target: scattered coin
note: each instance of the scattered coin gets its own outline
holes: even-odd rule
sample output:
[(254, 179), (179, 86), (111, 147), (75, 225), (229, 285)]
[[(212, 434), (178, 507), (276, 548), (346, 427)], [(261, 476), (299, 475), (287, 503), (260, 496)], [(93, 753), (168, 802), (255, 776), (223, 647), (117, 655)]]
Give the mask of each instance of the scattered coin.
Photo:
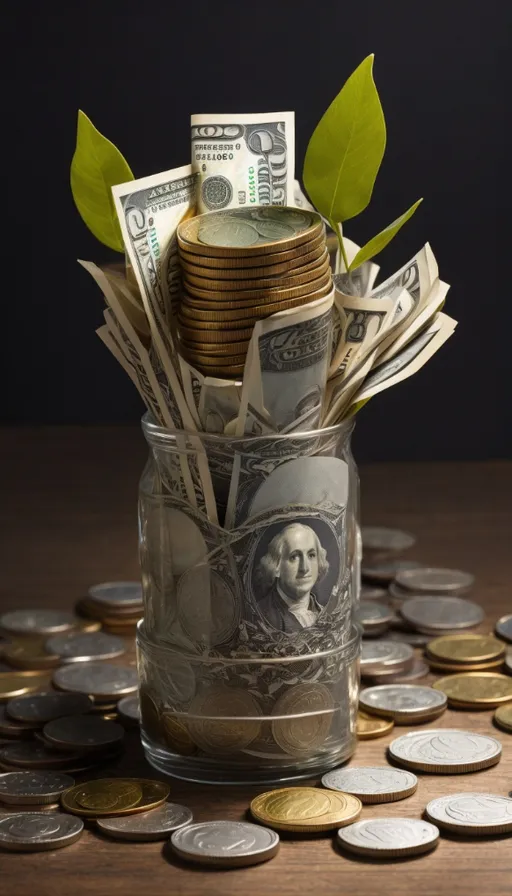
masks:
[(382, 527), (375, 527), (363, 526), (361, 530), (364, 550), (394, 553), (402, 552), (415, 544), (416, 540), (415, 536), (411, 534), (397, 529), (393, 529)]
[(7, 702), (6, 711), (10, 717), (20, 722), (33, 723), (40, 727), (50, 721), (65, 716), (80, 715), (88, 712), (92, 707), (92, 700), (87, 695), (77, 694), (36, 694), (15, 698)]
[(432, 638), (428, 635), (422, 634), (417, 632), (405, 630), (395, 630), (393, 622), (393, 628), (392, 637), (395, 642), (406, 643), (414, 647), (424, 647)]
[(118, 637), (101, 631), (90, 633), (71, 633), (56, 635), (48, 639), (46, 643), (46, 649), (51, 653), (59, 656), (64, 663), (79, 662), (85, 662), (95, 660), (104, 660), (114, 658), (123, 654), (125, 650), (124, 642)]
[(396, 577), (396, 584), (405, 589), (415, 592), (424, 592), (431, 595), (435, 593), (445, 594), (450, 593), (463, 593), (468, 591), (474, 583), (474, 575), (460, 570), (426, 567), (398, 570)]
[(61, 794), (66, 790), (74, 786), (75, 782), (73, 778), (63, 773), (49, 772), (22, 771), (0, 774), (0, 800), (4, 803), (20, 806), (27, 804), (33, 806), (38, 805), (51, 804), (60, 798)]
[(73, 628), (75, 621), (74, 615), (70, 613), (52, 610), (21, 610), (6, 613), (0, 616), (0, 628), (11, 635), (42, 635), (65, 631)]
[(11, 768), (44, 769), (60, 768), (69, 771), (69, 764), (81, 758), (78, 752), (67, 752), (54, 750), (37, 741), (20, 741), (5, 746), (0, 749), (0, 762), (4, 765), (8, 764)]
[(311, 832), (333, 829), (350, 823), (359, 817), (362, 807), (361, 801), (352, 795), (310, 787), (290, 787), (267, 792), (259, 795), (251, 802), (250, 807), (252, 814), (257, 820), (274, 828), (299, 832)]
[(13, 720), (8, 715), (4, 706), (0, 706), (0, 737), (9, 739), (16, 738), (31, 738), (37, 727), (32, 723), (24, 723)]
[(5, 658), (11, 666), (19, 669), (32, 670), (41, 670), (55, 668), (60, 664), (60, 659), (58, 656), (49, 654), (44, 647), (45, 638), (27, 637), (14, 642), (7, 647), (4, 653)]
[(409, 560), (390, 560), (385, 562), (377, 563), (370, 565), (364, 565), (361, 570), (362, 577), (368, 582), (387, 585), (391, 583), (399, 572), (406, 570), (412, 570), (420, 567), (420, 562)]
[(18, 671), (4, 672), (0, 673), (0, 702), (6, 701), (12, 698), (33, 692), (38, 690), (49, 682), (49, 675), (43, 672), (26, 670), (24, 671)]
[[(404, 601), (410, 599), (413, 595), (411, 591), (402, 588), (394, 581), (389, 584), (388, 589), (387, 596), (392, 606), (398, 609), (401, 607)], [(417, 595), (421, 597), (425, 595)]]
[(373, 674), (382, 670), (404, 671), (412, 666), (414, 659), (414, 652), (411, 646), (390, 640), (381, 640), (379, 641), (363, 642), (360, 665), (362, 675)]
[(484, 708), (494, 707), (512, 700), (512, 680), (509, 676), (491, 672), (466, 672), (443, 677), (434, 683), (433, 688), (446, 694), (450, 705), (457, 707)]
[(378, 718), (360, 710), (359, 710), (356, 723), (356, 731), (358, 739), (362, 740), (373, 739), (386, 735), (393, 729), (394, 725), (393, 720), (381, 718)]
[(505, 664), (506, 668), (510, 675), (511, 673), (512, 675), (512, 649), (508, 649), (505, 658)]
[(360, 595), (361, 601), (366, 600), (385, 600), (389, 597), (388, 593), (386, 589), (368, 585), (363, 583), (361, 586)]
[(172, 802), (165, 802), (159, 807), (148, 812), (120, 817), (98, 819), (96, 823), (100, 830), (118, 840), (143, 841), (153, 841), (166, 839), (172, 832), (190, 824), (193, 820), (193, 814), (188, 808)]
[(342, 791), (357, 796), (363, 804), (391, 802), (403, 799), (411, 795), (416, 791), (418, 784), (418, 778), (411, 772), (405, 771), (388, 767), (351, 767), (336, 769), (325, 774), (321, 777), (323, 786), (329, 789)]
[(378, 636), (387, 630), (393, 618), (393, 611), (387, 606), (374, 602), (361, 600), (355, 611), (356, 621), (363, 626), (363, 636)]
[(361, 707), (371, 713), (393, 719), (397, 724), (414, 724), (436, 718), (445, 711), (447, 704), (446, 696), (428, 687), (406, 684), (386, 684), (367, 688), (361, 691), (359, 699)]
[(55, 671), (53, 678), (54, 685), (62, 690), (90, 695), (94, 698), (110, 698), (114, 699), (119, 696), (134, 693), (138, 687), (138, 677), (136, 669), (128, 666), (115, 666), (100, 662), (92, 662), (90, 663), (71, 664), (62, 667)]
[(424, 731), (408, 733), (392, 741), (388, 749), (390, 757), (400, 765), (410, 769), (426, 771), (431, 773), (444, 774), (463, 773), (487, 768), (496, 764), (500, 761), (502, 750), (500, 742), (492, 737), (456, 729), (433, 729)]
[(435, 672), (443, 672), (458, 673), (462, 671), (467, 672), (490, 671), (495, 671), (501, 668), (503, 664), (503, 660), (494, 661), (487, 663), (469, 664), (471, 663), (445, 663), (438, 661), (436, 661), (428, 657), (428, 662), (431, 670)]
[(60, 749), (83, 751), (112, 747), (120, 744), (124, 737), (124, 729), (120, 724), (90, 715), (76, 715), (56, 719), (47, 723), (43, 730), (43, 736), (50, 745)]
[(493, 717), (494, 721), (499, 727), (512, 734), (512, 703), (510, 702), (497, 708)]
[(86, 817), (99, 817), (118, 816), (147, 811), (163, 804), (169, 795), (169, 786), (159, 781), (135, 778), (131, 779), (115, 778), (106, 778), (87, 782), (76, 786), (65, 793), (61, 799), (64, 809), (74, 814)]
[(273, 831), (261, 826), (245, 822), (227, 821), (211, 821), (186, 826), (179, 829), (172, 834), (170, 842), (174, 851), (184, 860), (219, 867), (247, 866), (267, 861), (277, 854), (279, 847), (279, 836)]
[(78, 819), (62, 813), (48, 814), (38, 812), (36, 813), (18, 813), (0, 819), (0, 847), (6, 850), (19, 852), (26, 851), (41, 851), (57, 849), (71, 845), (80, 837), (84, 827), (84, 823)]
[(128, 581), (124, 582), (109, 582), (91, 586), (88, 590), (88, 595), (91, 600), (108, 607), (138, 607), (142, 605), (143, 599), (141, 583), (134, 581)]
[(187, 727), (191, 737), (200, 748), (209, 753), (231, 753), (245, 748), (258, 736), (261, 725), (259, 718), (261, 710), (252, 695), (240, 688), (217, 686), (194, 698), (188, 710)]
[(277, 701), (271, 713), (277, 718), (272, 723), (272, 735), (278, 746), (290, 755), (301, 757), (309, 757), (322, 746), (331, 728), (335, 706), (330, 690), (324, 685), (317, 683), (302, 683), (286, 691)]
[(465, 634), (446, 636), (429, 641), (427, 653), (434, 660), (453, 664), (482, 663), (494, 661), (502, 661), (506, 649), (502, 642), (491, 635), (479, 635), (463, 633)]
[(500, 618), (496, 624), (495, 629), (497, 635), (501, 638), (510, 643), (512, 643), (512, 614), (506, 615)]
[(388, 684), (408, 684), (421, 678), (429, 673), (429, 667), (422, 659), (415, 657), (411, 668), (405, 671), (381, 671), (377, 674), (364, 676), (366, 682), (377, 685)]
[(117, 711), (123, 722), (139, 724), (141, 717), (139, 696), (128, 696), (122, 698), (117, 704)]
[(342, 829), (338, 833), (338, 842), (341, 846), (354, 853), (374, 857), (398, 857), (422, 854), (435, 848), (439, 840), (439, 831), (436, 826), (428, 822), (416, 819), (392, 817), (394, 818), (377, 818), (361, 821)]
[(482, 622), (484, 615), (482, 608), (474, 602), (458, 597), (425, 597), (413, 597), (405, 601), (400, 608), (400, 613), (406, 621), (420, 631), (440, 633), (444, 630), (448, 632), (477, 626)]
[(512, 798), (490, 793), (466, 792), (442, 797), (430, 801), (426, 807), (426, 811), (430, 819), (440, 826), (451, 831), (477, 836), (482, 835), (499, 834), (512, 831)]

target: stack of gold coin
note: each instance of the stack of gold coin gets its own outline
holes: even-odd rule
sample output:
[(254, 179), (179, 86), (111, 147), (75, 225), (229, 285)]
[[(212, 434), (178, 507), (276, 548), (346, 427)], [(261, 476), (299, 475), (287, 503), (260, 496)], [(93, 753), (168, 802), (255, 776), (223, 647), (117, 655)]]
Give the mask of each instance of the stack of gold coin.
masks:
[(186, 359), (204, 374), (227, 377), (242, 375), (249, 343), (255, 323), (277, 312), (299, 307), (327, 295), (332, 287), (331, 267), (322, 218), (315, 213), (294, 208), (275, 206), (258, 206), (204, 214), (184, 221), (178, 226), (177, 236), (182, 274), (182, 291), (178, 319), (181, 352)]
[(506, 651), (506, 645), (492, 635), (454, 634), (437, 638), (429, 642), (426, 649), (426, 658), (433, 672), (470, 672), (487, 671), (499, 668), (503, 663)]

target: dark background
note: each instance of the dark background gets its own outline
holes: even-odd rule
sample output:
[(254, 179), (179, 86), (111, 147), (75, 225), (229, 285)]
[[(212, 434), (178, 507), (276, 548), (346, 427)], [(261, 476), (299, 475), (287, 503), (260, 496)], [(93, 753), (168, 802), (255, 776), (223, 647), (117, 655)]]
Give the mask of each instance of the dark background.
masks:
[(509, 286), (510, 59), (512, 14), (510, 0), (429, 0), (359, 0), (355, 3), (326, 2), (162, 2), (16, 5), (3, 20), (3, 56), (10, 61), (4, 94), (4, 169), (4, 275), (2, 356), (8, 379), (1, 406), (1, 419), (12, 424), (136, 422), (143, 408), (133, 386), (93, 332), (102, 322), (102, 295), (76, 261), (77, 256), (103, 262), (113, 256), (90, 235), (74, 207), (69, 187), (69, 167), (74, 148), (77, 108), (82, 108), (101, 131), (121, 148), (137, 178), (189, 162), (189, 113), (296, 110), (296, 173), (300, 180), (305, 147), (317, 122), (350, 73), (370, 51), (376, 54), (374, 71), (388, 126), (388, 146), (370, 208), (346, 227), (346, 234), (361, 244), (405, 210), (419, 196), (426, 197), (417, 214), (379, 259), (386, 277), (429, 240), (436, 254), (442, 278), (452, 284), (445, 310), (460, 322), (454, 337), (417, 376), (372, 400), (358, 418), (356, 451), (359, 459), (464, 459), (512, 457), (511, 380), (512, 301)]

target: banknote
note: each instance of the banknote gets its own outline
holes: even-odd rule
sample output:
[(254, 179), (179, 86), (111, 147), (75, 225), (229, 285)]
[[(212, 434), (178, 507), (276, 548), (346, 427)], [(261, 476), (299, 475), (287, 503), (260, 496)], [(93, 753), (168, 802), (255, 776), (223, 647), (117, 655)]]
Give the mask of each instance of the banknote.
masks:
[(335, 287), (334, 301), (340, 320), (340, 332), (336, 349), (332, 358), (329, 371), (330, 376), (343, 376), (347, 374), (353, 363), (371, 350), (376, 344), (379, 334), (383, 333), (392, 321), (396, 303), (403, 289), (398, 288), (398, 295), (391, 295), (376, 299), (349, 295), (340, 290), (337, 285), (339, 274), (334, 277)]
[(404, 328), (391, 344), (387, 344), (387, 340), (383, 339), (381, 344), (379, 344), (377, 354), (378, 363), (381, 364), (389, 360), (402, 351), (402, 350), (430, 321), (443, 305), (450, 287), (448, 284), (441, 280), (437, 279), (434, 284), (423, 308), (410, 324)]
[(241, 382), (205, 376), (180, 356), (180, 362), (184, 392), (189, 408), (196, 422), (198, 430), (208, 433), (224, 434), (226, 425), (237, 420), (240, 403)]
[(350, 404), (352, 398), (357, 392), (374, 365), (378, 350), (374, 349), (348, 375), (338, 374), (328, 380), (326, 388), (325, 405), (325, 411), (322, 423), (324, 427), (335, 425), (343, 419), (344, 412)]
[(96, 330), (98, 336), (133, 382), (146, 406), (152, 414), (154, 411), (149, 399), (142, 391), (133, 366), (124, 354), (114, 335), (111, 332), (107, 324), (106, 324)]
[(298, 208), (304, 209), (315, 212), (317, 211), (307, 198), (304, 193), (301, 186), (299, 181), (296, 178), (293, 183), (293, 205)]
[(136, 330), (142, 335), (146, 337), (150, 337), (150, 330), (146, 314), (140, 298), (140, 293), (137, 286), (127, 279), (124, 265), (101, 265), (101, 269), (107, 278), (119, 301), (124, 310), (126, 315)]
[(294, 205), (294, 180), (295, 128), (293, 111), (280, 113), (244, 114), (194, 114), (191, 118), (192, 169), (198, 176), (198, 212), (200, 213), (241, 206), (274, 205)]

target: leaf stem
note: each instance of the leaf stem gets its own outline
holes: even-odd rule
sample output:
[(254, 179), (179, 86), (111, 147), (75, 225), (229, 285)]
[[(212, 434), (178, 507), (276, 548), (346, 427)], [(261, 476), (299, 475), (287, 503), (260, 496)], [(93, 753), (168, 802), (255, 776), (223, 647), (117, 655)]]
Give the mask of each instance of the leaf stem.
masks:
[(343, 261), (345, 268), (347, 274), (349, 274), (349, 264), (344, 245), (342, 231), (341, 223), (331, 221), (330, 223), (337, 236), (340, 249)]

